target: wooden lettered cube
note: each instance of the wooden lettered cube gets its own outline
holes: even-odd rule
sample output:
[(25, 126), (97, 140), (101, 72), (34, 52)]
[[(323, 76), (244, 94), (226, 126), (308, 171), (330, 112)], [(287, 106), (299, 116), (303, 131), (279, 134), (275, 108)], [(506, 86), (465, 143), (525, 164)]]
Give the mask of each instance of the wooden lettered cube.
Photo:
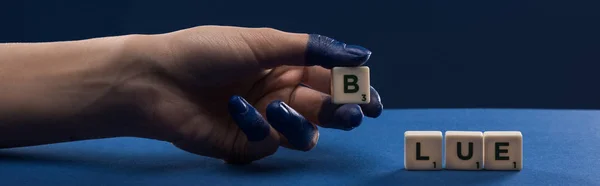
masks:
[(370, 88), (369, 67), (363, 66), (359, 67), (334, 67), (331, 72), (332, 74), (331, 90), (331, 94), (333, 99), (333, 103), (338, 104), (345, 104), (349, 103), (358, 104), (365, 104), (370, 102)]
[(483, 137), (483, 133), (479, 131), (446, 131), (445, 136), (445, 169), (464, 170), (479, 170), (483, 168), (484, 150)]
[(484, 134), (484, 147), (485, 149), (484, 168), (488, 170), (521, 170), (523, 165), (522, 164), (523, 157), (522, 140), (522, 136), (521, 132), (517, 131), (485, 131)]
[(405, 170), (441, 170), (442, 166), (442, 131), (405, 131), (405, 145), (404, 154)]

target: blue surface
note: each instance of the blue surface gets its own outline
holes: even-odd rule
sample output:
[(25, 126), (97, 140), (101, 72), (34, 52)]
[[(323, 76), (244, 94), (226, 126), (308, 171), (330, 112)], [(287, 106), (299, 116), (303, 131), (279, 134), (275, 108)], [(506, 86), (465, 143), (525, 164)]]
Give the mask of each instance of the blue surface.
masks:
[[(217, 160), (200, 157), (181, 151), (167, 143), (143, 139), (123, 138), (77, 142), (4, 150), (0, 150), (0, 185), (6, 186), (19, 185), (224, 185), (393, 185), (535, 185), (600, 185), (598, 174), (600, 146), (600, 111), (479, 109), (431, 109), (427, 110), (386, 110), (379, 119), (367, 119), (361, 127), (349, 132), (321, 128), (320, 142), (314, 150), (307, 152), (291, 151), (283, 148), (273, 156), (247, 166), (229, 166)], [(407, 130), (521, 130), (524, 137), (524, 169), (520, 171), (407, 171), (403, 169), (403, 133)]]

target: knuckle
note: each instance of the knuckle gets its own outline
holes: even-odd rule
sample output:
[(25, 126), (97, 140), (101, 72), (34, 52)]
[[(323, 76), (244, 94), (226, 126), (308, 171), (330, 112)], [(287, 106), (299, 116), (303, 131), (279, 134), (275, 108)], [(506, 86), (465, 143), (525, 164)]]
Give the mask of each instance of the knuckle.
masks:
[(225, 156), (225, 161), (234, 164), (248, 164), (254, 161), (256, 161), (272, 155), (278, 150), (279, 144), (273, 139), (272, 135), (259, 142), (252, 142), (245, 140), (240, 139), (245, 139), (245, 135), (241, 135), (236, 139), (236, 143), (234, 146)]
[(257, 31), (267, 33), (278, 33), (282, 31), (279, 30), (274, 28), (268, 27), (259, 27), (261, 28), (256, 28)]
[(255, 160), (253, 160), (243, 151), (237, 150), (239, 149), (235, 149), (231, 151), (230, 151), (227, 153), (226, 153), (224, 158), (223, 159), (227, 162), (231, 164), (248, 164)]

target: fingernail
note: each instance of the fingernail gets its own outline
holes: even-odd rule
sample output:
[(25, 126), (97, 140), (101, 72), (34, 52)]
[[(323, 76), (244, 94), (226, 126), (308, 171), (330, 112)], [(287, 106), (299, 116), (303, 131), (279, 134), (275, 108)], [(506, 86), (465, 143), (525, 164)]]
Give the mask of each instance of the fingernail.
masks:
[(229, 103), (229, 107), (231, 112), (236, 113), (246, 113), (248, 110), (247, 104), (248, 104), (245, 100), (238, 96), (232, 96)]
[(371, 51), (363, 47), (354, 45), (348, 45), (344, 43), (325, 36), (320, 35), (316, 34), (311, 34), (307, 45), (306, 54), (306, 61), (307, 65), (317, 65), (321, 66), (325, 68), (332, 68), (336, 66), (342, 67), (359, 66), (363, 65), (370, 57)]
[(372, 53), (371, 51), (361, 46), (355, 45), (347, 45), (345, 49), (347, 53), (351, 54), (357, 57), (353, 60), (362, 61), (367, 61), (370, 57)]
[(230, 113), (233, 119), (238, 126), (244, 133), (249, 141), (260, 141), (264, 139), (269, 135), (270, 131), (270, 127), (264, 119), (261, 114), (256, 111), (246, 100), (238, 96), (233, 96), (230, 100), (229, 105)]
[(288, 105), (281, 101), (279, 101), (279, 105), (289, 114), (291, 110), (288, 106)]
[(268, 120), (273, 126), (277, 125), (281, 123), (286, 123), (289, 114), (287, 108), (286, 108), (281, 105), (285, 105), (280, 101), (275, 101), (273, 102), (267, 106), (267, 116)]
[(287, 138), (289, 143), (298, 149), (302, 150), (304, 149), (308, 149), (311, 145), (315, 134), (313, 125), (301, 115), (295, 111), (282, 101), (275, 101), (268, 105), (267, 110), (267, 119), (270, 124)]

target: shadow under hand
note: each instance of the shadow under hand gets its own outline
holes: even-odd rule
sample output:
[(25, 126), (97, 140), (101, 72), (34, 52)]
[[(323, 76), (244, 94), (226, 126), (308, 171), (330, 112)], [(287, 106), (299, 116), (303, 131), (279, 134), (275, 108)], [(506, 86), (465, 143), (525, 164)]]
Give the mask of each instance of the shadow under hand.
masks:
[(348, 152), (348, 150), (338, 147), (327, 147), (323, 145), (308, 152), (300, 152), (287, 149), (282, 149), (273, 156), (245, 165), (233, 165), (220, 167), (224, 172), (238, 175), (255, 174), (274, 174), (278, 175), (287, 174), (304, 174), (308, 172), (319, 175), (348, 175), (359, 174), (373, 169), (373, 162), (368, 157), (369, 155), (358, 152)]
[(198, 156), (193, 154), (177, 151), (161, 151), (161, 153), (141, 153), (136, 151), (128, 152), (124, 151), (114, 152), (110, 151), (80, 150), (73, 149), (65, 150), (47, 150), (41, 149), (33, 150), (22, 149), (0, 150), (0, 162), (9, 166), (22, 167), (54, 167), (60, 169), (68, 168), (74, 171), (98, 171), (107, 173), (148, 174), (177, 173), (177, 174), (218, 172), (226, 175), (247, 176), (259, 174), (264, 175), (285, 175), (304, 174), (308, 172), (319, 175), (343, 176), (366, 173), (373, 170), (374, 159), (369, 154), (365, 154), (340, 147), (329, 147), (322, 145), (308, 152), (301, 152), (282, 148), (274, 155), (250, 164), (242, 165), (227, 164), (220, 160)]
[(124, 171), (128, 173), (161, 173), (173, 171), (178, 171), (210, 166), (211, 162), (200, 159), (191, 160), (188, 158), (179, 159), (177, 155), (168, 156), (164, 155), (147, 155), (143, 157), (132, 155), (132, 156), (113, 154), (91, 154), (87, 153), (79, 155), (58, 154), (45, 152), (28, 152), (0, 151), (0, 162), (11, 163), (26, 164), (32, 166), (37, 166), (41, 165), (62, 167), (67, 166), (76, 168), (80, 168), (110, 171)]
[[(293, 171), (304, 166), (300, 163), (295, 161), (287, 161), (283, 162), (278, 160), (262, 161), (255, 162), (248, 164), (236, 165), (238, 164), (227, 164), (220, 168), (218, 168), (228, 173), (245, 175), (248, 174), (260, 174), (264, 175), (273, 174), (278, 174)], [(280, 163), (273, 163), (278, 162)]]
[(441, 185), (472, 185), (476, 184), (481, 185), (487, 185), (491, 183), (495, 183), (509, 178), (518, 174), (518, 171), (454, 171), (450, 170), (432, 171), (409, 171), (402, 169), (377, 178), (367, 185), (389, 185), (393, 182), (393, 185), (416, 185), (423, 186), (432, 185), (436, 186)]

